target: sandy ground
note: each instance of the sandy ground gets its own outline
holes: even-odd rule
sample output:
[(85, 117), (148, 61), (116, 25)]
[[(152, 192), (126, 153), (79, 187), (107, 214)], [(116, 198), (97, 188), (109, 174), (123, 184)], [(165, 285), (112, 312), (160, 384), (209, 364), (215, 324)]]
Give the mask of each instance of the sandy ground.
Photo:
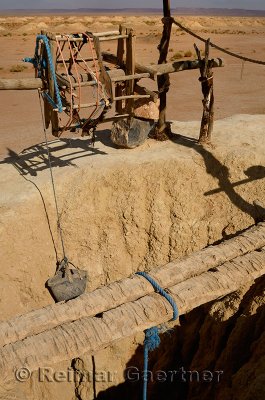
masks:
[[(109, 131), (100, 126), (94, 148), (85, 140), (80, 138), (55, 140), (50, 143), (61, 216), (68, 256), (76, 265), (89, 271), (88, 290), (148, 268), (160, 265), (228, 237), (254, 224), (260, 217), (260, 211), (252, 203), (257, 199), (265, 204), (264, 137), (265, 118), (264, 107), (265, 67), (247, 64), (241, 81), (241, 62), (225, 56), (227, 67), (215, 71), (216, 111), (213, 145), (209, 147), (199, 146), (194, 139), (198, 137), (201, 113), (201, 95), (197, 71), (172, 75), (168, 117), (175, 121), (171, 127), (176, 135), (174, 140), (161, 143), (149, 139), (142, 147), (132, 150), (116, 149), (109, 141)], [(0, 219), (0, 318), (5, 319), (49, 304), (53, 301), (44, 286), (44, 282), (55, 272), (56, 252), (61, 253), (49, 176), (47, 157), (42, 142), (41, 121), (37, 94), (32, 92), (11, 92), (0, 92), (2, 114), (0, 130)], [(264, 398), (263, 370), (262, 363), (264, 359), (261, 315), (264, 304), (260, 288), (255, 286), (256, 292), (246, 288), (239, 293), (206, 309), (195, 310), (162, 344), (159, 368), (178, 354), (178, 361), (193, 369), (227, 368), (226, 382), (211, 393), (206, 394), (204, 384), (189, 389), (190, 397), (182, 395), (183, 387), (177, 387), (173, 395), (177, 400), (202, 398), (222, 400), (232, 398), (243, 400)], [(12, 77), (33, 76), (32, 68), (20, 73), (10, 73), (10, 68), (22, 57), (32, 55), (34, 48), (34, 34), (41, 29), (50, 28), (67, 31), (79, 30), (75, 18), (0, 19), (0, 51), (6, 56), (0, 60), (1, 76)], [(200, 18), (185, 18), (187, 24), (223, 46), (248, 56), (264, 58), (265, 19)], [(117, 371), (117, 380), (113, 383), (96, 383), (96, 392), (102, 394), (102, 399), (127, 398), (138, 399), (140, 387), (124, 389), (123, 374), (126, 363), (142, 360), (142, 335), (136, 338), (119, 342), (95, 355), (97, 370), (107, 370), (111, 367)], [(76, 398), (85, 400), (94, 398), (92, 385), (88, 383), (40, 383), (34, 374), (28, 382), (16, 385), (16, 398), (66, 400)], [(158, 54), (156, 47), (159, 41), (161, 26), (153, 17), (136, 17), (130, 20), (138, 32), (138, 60), (147, 63), (156, 62)], [(192, 50), (193, 39), (174, 31), (170, 55), (180, 50)], [(80, 21), (87, 29), (113, 29), (121, 20), (117, 16), (111, 23), (108, 19)], [(91, 357), (83, 356), (74, 362), (81, 372), (93, 368)], [(56, 365), (53, 369), (64, 370), (72, 365), (70, 360), (64, 365)], [(14, 385), (12, 381), (9, 394), (3, 399), (10, 399)], [(213, 51), (213, 56), (221, 56), (218, 52)], [(209, 352), (209, 336), (211, 340), (211, 352)]]
[[(43, 29), (61, 32), (77, 32), (85, 29), (95, 31), (116, 29), (119, 23), (125, 23), (134, 27), (137, 34), (137, 57), (138, 61), (146, 64), (157, 63), (158, 57), (157, 46), (159, 42), (162, 28), (160, 17), (106, 17), (100, 16), (91, 18), (86, 16), (70, 17), (16, 17), (0, 18), (0, 52), (5, 55), (0, 58), (0, 76), (5, 77), (27, 77), (34, 76), (34, 72), (31, 66), (27, 65), (27, 70), (17, 73), (9, 72), (12, 65), (23, 64), (20, 60), (25, 56), (33, 56), (35, 41), (35, 34)], [(215, 118), (219, 119), (236, 114), (263, 114), (265, 110), (264, 102), (265, 84), (265, 67), (254, 64), (246, 63), (241, 77), (242, 62), (212, 49), (212, 57), (224, 57), (226, 67), (214, 70), (215, 82)], [(0, 96), (0, 105), (2, 112), (0, 131), (0, 158), (8, 153), (8, 148), (16, 152), (42, 141), (43, 136), (37, 92), (24, 92), (1, 91)], [(180, 21), (206, 38), (210, 37), (215, 42), (225, 48), (243, 55), (259, 59), (265, 59), (265, 18), (197, 17), (179, 17)], [(171, 75), (171, 88), (169, 93), (168, 118), (181, 121), (200, 120), (202, 111), (201, 98), (201, 89), (198, 81), (199, 71), (186, 71)], [(169, 59), (177, 52), (190, 50), (194, 53), (193, 45), (194, 39), (174, 28), (170, 48)], [(107, 43), (104, 48), (115, 52), (115, 43)], [(196, 41), (197, 45), (203, 50), (202, 44)]]
[[(171, 128), (176, 135), (175, 140), (161, 143), (149, 139), (142, 147), (133, 150), (115, 149), (106, 138), (106, 131), (98, 132), (95, 147), (88, 147), (86, 141), (78, 138), (71, 141), (62, 140), (51, 143), (55, 178), (67, 252), (68, 256), (75, 265), (87, 270), (89, 275), (88, 290), (118, 279), (129, 276), (137, 271), (160, 265), (228, 237), (248, 227), (260, 218), (259, 212), (253, 205), (253, 199), (265, 203), (264, 136), (265, 116), (238, 115), (216, 122), (214, 147), (201, 147), (194, 140), (198, 134), (199, 122), (175, 122)], [(50, 304), (52, 300), (43, 283), (54, 274), (56, 257), (55, 248), (60, 258), (61, 252), (45, 150), (41, 145), (26, 151), (17, 159), (6, 159), (0, 166), (0, 249), (2, 266), (0, 270), (0, 300), (1, 320)], [(253, 321), (258, 319), (262, 309), (262, 294), (256, 298), (260, 302), (240, 309), (241, 296), (237, 302), (232, 296), (228, 303), (220, 303), (220, 315), (215, 309), (202, 330), (200, 325), (204, 319), (205, 310), (196, 310), (183, 326), (178, 341), (176, 336), (165, 336), (165, 344), (161, 349), (160, 365), (174, 357), (168, 351), (174, 337), (176, 352), (180, 351), (180, 344), (184, 337), (188, 342), (183, 349), (183, 360), (194, 357), (194, 369), (198, 368), (195, 354), (188, 353), (196, 344), (189, 345), (189, 341), (196, 338), (196, 332), (204, 332), (200, 348), (205, 357), (199, 357), (200, 370), (214, 368), (212, 359), (216, 361), (216, 369), (225, 369), (227, 382), (217, 388), (223, 395), (215, 398), (211, 393), (203, 399), (225, 399), (230, 398), (226, 391), (237, 393), (240, 400), (242, 392), (250, 390), (255, 394), (259, 391), (248, 384), (254, 367), (257, 389), (262, 381), (262, 348), (258, 328), (252, 329)], [(134, 366), (136, 354), (138, 364), (142, 358), (142, 334), (138, 337), (121, 341), (95, 355), (97, 371), (114, 370), (118, 372), (114, 382), (96, 384), (97, 393), (107, 389), (104, 399), (123, 398), (118, 390), (131, 390), (124, 384), (123, 372), (128, 359)], [(89, 382), (79, 383), (74, 387), (73, 382), (55, 383), (39, 382), (38, 377), (35, 373), (31, 380), (16, 387), (20, 394), (27, 393), (22, 399), (72, 399), (75, 388), (82, 400), (93, 399), (93, 389)], [(224, 354), (218, 350), (224, 348), (223, 338), (231, 334), (230, 318), (234, 321), (232, 354), (228, 343)], [(91, 357), (83, 355), (77, 361), (80, 370), (91, 370)], [(210, 354), (204, 350), (209, 340), (209, 330), (214, 334), (212, 338), (214, 349)], [(52, 366), (56, 371), (65, 370), (72, 364), (70, 359), (68, 364)], [(241, 347), (248, 348), (249, 362), (245, 366), (245, 359), (242, 355)], [(237, 365), (244, 367), (244, 373), (233, 369), (233, 359), (237, 360)], [(139, 399), (139, 386), (130, 398)], [(199, 385), (196, 390), (205, 390), (205, 385)], [(117, 390), (117, 395), (113, 396), (112, 390)], [(239, 307), (242, 318), (236, 311)], [(255, 339), (256, 345), (250, 346)], [(245, 313), (250, 317), (245, 320)]]

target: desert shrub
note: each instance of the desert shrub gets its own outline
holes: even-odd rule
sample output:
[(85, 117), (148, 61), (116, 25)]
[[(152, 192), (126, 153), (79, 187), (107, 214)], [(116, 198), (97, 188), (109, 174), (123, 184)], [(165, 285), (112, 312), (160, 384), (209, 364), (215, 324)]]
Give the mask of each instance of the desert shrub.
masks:
[(155, 21), (151, 21), (147, 20), (148, 21), (144, 21), (146, 25), (152, 26), (156, 24), (156, 22)]
[(183, 56), (182, 52), (177, 52), (171, 57), (171, 61), (172, 61), (183, 58)]
[(21, 72), (27, 69), (27, 66), (19, 64), (11, 66), (10, 71), (11, 72)]
[(193, 54), (191, 50), (187, 50), (189, 51), (185, 51), (184, 56), (185, 57), (192, 57)]

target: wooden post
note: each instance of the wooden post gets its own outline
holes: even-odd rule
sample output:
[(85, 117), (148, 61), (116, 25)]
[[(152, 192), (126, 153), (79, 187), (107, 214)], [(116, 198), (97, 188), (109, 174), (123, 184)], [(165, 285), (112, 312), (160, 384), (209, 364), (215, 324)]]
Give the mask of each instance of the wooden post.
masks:
[[(167, 140), (170, 133), (170, 125), (166, 121), (167, 92), (168, 92), (170, 84), (169, 75), (165, 74), (157, 78), (160, 102), (159, 111), (159, 119), (155, 134), (155, 138), (158, 140)], [(167, 61), (168, 52), (171, 34), (172, 26), (172, 21), (170, 7), (170, 0), (163, 0), (164, 17), (162, 21), (164, 25), (163, 32), (160, 44), (158, 48), (160, 52), (158, 64), (165, 64)]]
[[(202, 87), (202, 92), (204, 97), (202, 101), (203, 105), (203, 114), (201, 124), (200, 134), (199, 139), (199, 143), (211, 143), (211, 136), (213, 128), (214, 116), (214, 101), (213, 82), (213, 78), (212, 63), (209, 59), (210, 39), (208, 39), (205, 45), (205, 57), (204, 61), (201, 66), (200, 70), (201, 76), (199, 79), (201, 83)], [(198, 57), (201, 62), (201, 55), (199, 50), (195, 44), (195, 49)]]
[[(134, 33), (133, 29), (129, 28), (126, 33), (129, 36), (126, 40), (126, 75), (134, 75), (135, 73), (135, 51), (136, 37)], [(134, 94), (134, 90), (135, 82), (134, 80), (130, 80), (126, 82), (126, 95), (132, 95)], [(126, 105), (126, 111), (129, 115), (133, 116), (134, 106), (134, 99), (132, 98), (127, 100)]]
[[(124, 64), (124, 60), (125, 46), (124, 39), (120, 38), (122, 39), (118, 39), (117, 54), (117, 63), (120, 69), (121, 68), (122, 68)], [(116, 86), (115, 95), (115, 97), (119, 97), (123, 95), (123, 84), (122, 82), (118, 82)], [(123, 101), (117, 101), (116, 104), (116, 111), (119, 115), (123, 113)], [(120, 35), (125, 35), (126, 33), (126, 29), (124, 26), (120, 25), (119, 30)]]

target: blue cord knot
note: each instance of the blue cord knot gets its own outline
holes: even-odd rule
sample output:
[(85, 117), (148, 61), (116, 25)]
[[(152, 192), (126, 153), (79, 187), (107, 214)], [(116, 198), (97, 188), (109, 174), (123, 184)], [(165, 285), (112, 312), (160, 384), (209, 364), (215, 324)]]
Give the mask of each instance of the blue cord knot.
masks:
[[(159, 347), (160, 343), (160, 340), (158, 327), (153, 327), (144, 331), (145, 335), (144, 346), (144, 358), (143, 391), (143, 400), (147, 400), (147, 396), (148, 374), (148, 361), (149, 351), (152, 351)], [(172, 320), (176, 320), (179, 314), (177, 306), (174, 300), (155, 280), (149, 275), (145, 272), (137, 272), (136, 274), (144, 277), (153, 287), (156, 292), (165, 297), (168, 302), (169, 302), (173, 309), (173, 316)]]
[(148, 351), (152, 351), (159, 347), (160, 343), (160, 340), (158, 327), (153, 327), (143, 331), (145, 332), (145, 336), (144, 345), (147, 349)]

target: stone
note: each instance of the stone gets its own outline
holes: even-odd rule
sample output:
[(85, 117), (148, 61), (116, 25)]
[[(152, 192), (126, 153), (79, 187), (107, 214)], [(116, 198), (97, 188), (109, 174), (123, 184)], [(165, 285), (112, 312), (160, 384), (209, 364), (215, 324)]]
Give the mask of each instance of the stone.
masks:
[(144, 121), (136, 118), (127, 119), (118, 121), (113, 123), (111, 134), (111, 139), (113, 143), (120, 147), (125, 148), (131, 149), (139, 146), (145, 142), (154, 125), (154, 121)]

